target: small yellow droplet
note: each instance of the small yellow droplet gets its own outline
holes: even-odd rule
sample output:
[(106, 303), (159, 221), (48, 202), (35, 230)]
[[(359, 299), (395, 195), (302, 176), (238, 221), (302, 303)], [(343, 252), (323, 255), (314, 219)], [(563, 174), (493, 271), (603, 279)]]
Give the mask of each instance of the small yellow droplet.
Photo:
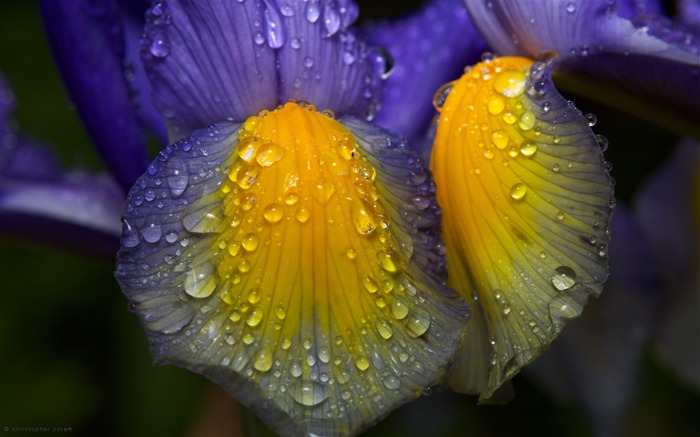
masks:
[(254, 358), (253, 367), (257, 370), (261, 372), (266, 372), (270, 370), (273, 364), (272, 352), (268, 349), (262, 349), (256, 354)]
[(386, 307), (387, 303), (385, 298), (381, 296), (380, 296), (375, 299), (375, 303), (379, 308), (383, 308)]
[(510, 147), (508, 151), (508, 155), (512, 158), (516, 158), (518, 156), (519, 152), (519, 150), (515, 147)]
[(522, 130), (526, 131), (530, 130), (534, 127), (536, 122), (536, 118), (535, 114), (530, 111), (526, 111), (521, 114), (520, 119), (518, 125)]
[(526, 142), (521, 145), (520, 153), (524, 156), (529, 157), (533, 155), (534, 155), (537, 150), (537, 145), (533, 143)]
[(256, 137), (249, 137), (239, 142), (237, 148), (237, 152), (240, 158), (247, 162), (252, 162), (255, 158), (259, 148), (261, 144), (260, 140)]
[(351, 215), (354, 226), (358, 233), (362, 235), (366, 235), (372, 233), (378, 226), (378, 222), (377, 218), (368, 205), (360, 200), (355, 200), (351, 206)]
[(255, 251), (257, 248), (259, 243), (259, 239), (257, 235), (253, 233), (249, 233), (244, 236), (241, 242), (241, 244), (246, 251), (251, 252)]
[(483, 152), (483, 156), (487, 159), (493, 159), (494, 155), (494, 154), (493, 150), (489, 149), (487, 149)]
[(238, 269), (241, 273), (245, 273), (248, 272), (250, 270), (251, 266), (250, 262), (246, 260), (242, 260), (238, 263), (237, 267)]
[(393, 330), (392, 329), (387, 323), (382, 321), (383, 322), (378, 322), (376, 326), (378, 332), (382, 338), (387, 339), (387, 340), (391, 338), (393, 334)]
[(253, 335), (249, 333), (248, 333), (243, 336), (243, 342), (247, 345), (249, 345), (253, 343), (255, 339)]
[(312, 195), (319, 203), (323, 204), (327, 204), (330, 199), (333, 195), (335, 191), (335, 185), (330, 181), (322, 180), (318, 180), (312, 188)]
[(517, 119), (516, 115), (509, 111), (506, 111), (502, 117), (503, 120), (506, 124), (511, 125), (515, 123), (518, 119)]
[(355, 148), (354, 141), (353, 137), (348, 135), (343, 138), (337, 143), (338, 149), (340, 156), (347, 160), (351, 160), (355, 154)]
[(297, 193), (291, 192), (286, 195), (284, 200), (286, 205), (290, 205), (289, 206), (293, 205), (297, 203), (300, 197)]
[(256, 161), (259, 165), (264, 167), (268, 167), (272, 165), (281, 160), (285, 153), (285, 149), (278, 145), (272, 143), (268, 143), (260, 148), (258, 152), (256, 157)]
[(565, 216), (565, 213), (561, 211), (558, 211), (556, 215), (557, 220), (561, 221), (564, 220)]
[(286, 312), (285, 308), (281, 305), (278, 305), (275, 310), (275, 314), (278, 319), (283, 320), (286, 318)]
[(239, 169), (236, 175), (236, 181), (239, 186), (244, 189), (250, 188), (255, 182), (257, 178), (259, 171), (259, 166), (255, 165), (248, 165)]
[(247, 193), (241, 197), (240, 206), (244, 211), (249, 211), (254, 206), (256, 201), (255, 196), (249, 193)]
[(274, 223), (278, 222), (282, 219), (284, 215), (284, 211), (282, 206), (278, 204), (274, 203), (268, 205), (264, 208), (263, 215), (266, 220), (270, 223)]
[(521, 183), (517, 183), (511, 188), (510, 193), (511, 198), (518, 201), (523, 199), (527, 192), (527, 186)]
[(356, 366), (360, 371), (364, 371), (368, 369), (370, 364), (368, 358), (364, 356), (359, 356), (355, 362)]
[(495, 90), (504, 96), (512, 98), (520, 96), (524, 93), (526, 86), (525, 76), (522, 72), (515, 70), (510, 70), (499, 73), (496, 77), (493, 85)]
[(357, 254), (355, 250), (351, 248), (346, 251), (346, 256), (349, 258), (347, 259), (353, 260), (356, 258)]
[(246, 119), (244, 126), (245, 130), (252, 132), (255, 132), (260, 125), (261, 125), (262, 121), (258, 116), (251, 116)]
[(259, 289), (258, 288), (254, 288), (249, 290), (248, 295), (248, 301), (252, 304), (258, 303), (261, 299), (261, 294)]
[(385, 270), (392, 273), (398, 271), (398, 257), (394, 250), (389, 247), (387, 247), (377, 252), (377, 260), (380, 266)]
[(375, 293), (378, 289), (378, 285), (376, 281), (372, 278), (369, 276), (365, 276), (362, 281), (365, 288), (371, 293)]
[(241, 312), (238, 310), (234, 309), (229, 316), (229, 319), (234, 322), (236, 322), (240, 321), (241, 317)]
[(397, 299), (392, 302), (391, 308), (392, 314), (397, 320), (401, 320), (405, 318), (408, 314), (409, 310), (407, 306)]
[(508, 145), (509, 139), (508, 135), (504, 130), (499, 130), (492, 133), (491, 138), (494, 145), (498, 148), (502, 150)]
[(310, 209), (304, 206), (301, 206), (298, 210), (296, 216), (297, 220), (301, 223), (303, 223), (307, 222), (311, 214)]
[(249, 326), (254, 327), (258, 325), (261, 321), (263, 317), (264, 312), (261, 308), (257, 307), (256, 306), (246, 318), (246, 322)]
[(489, 112), (494, 115), (500, 114), (504, 110), (505, 106), (505, 102), (504, 98), (498, 95), (494, 95), (488, 100), (487, 107)]

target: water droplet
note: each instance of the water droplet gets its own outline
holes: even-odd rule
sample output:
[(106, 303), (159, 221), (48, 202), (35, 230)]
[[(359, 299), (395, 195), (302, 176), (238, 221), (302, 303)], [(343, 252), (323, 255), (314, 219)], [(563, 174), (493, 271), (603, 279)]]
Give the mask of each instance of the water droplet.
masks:
[(328, 397), (325, 391), (325, 387), (318, 383), (311, 381), (301, 381), (291, 392), (292, 398), (298, 403), (305, 406), (315, 406), (320, 404), (325, 401)]
[(317, 22), (320, 16), (320, 9), (317, 1), (311, 0), (307, 5), (305, 11), (305, 16), (307, 20), (311, 23)]
[(301, 223), (306, 223), (310, 217), (311, 213), (310, 209), (304, 206), (301, 206), (298, 210), (296, 216), (297, 220)]
[(255, 307), (247, 317), (246, 322), (249, 326), (254, 327), (256, 326), (262, 321), (264, 313), (263, 309), (259, 307)]
[(356, 366), (360, 371), (364, 371), (368, 369), (370, 364), (369, 359), (365, 356), (359, 356), (355, 361)]
[(341, 20), (339, 14), (331, 4), (326, 4), (323, 11), (323, 22), (327, 32), (327, 36), (331, 36), (337, 33), (341, 26)]
[(270, 223), (274, 223), (278, 222), (282, 219), (284, 215), (284, 211), (282, 205), (274, 203), (268, 205), (264, 208), (263, 215), (266, 220)]
[(517, 183), (511, 188), (509, 193), (511, 198), (514, 200), (519, 201), (523, 199), (527, 192), (527, 187), (526, 185), (521, 183)]
[(551, 276), (551, 281), (555, 288), (560, 291), (568, 290), (570, 288), (576, 283), (576, 274), (574, 270), (569, 267), (565, 266), (560, 266), (555, 269), (555, 275)]
[(257, 288), (253, 288), (248, 291), (248, 301), (252, 304), (258, 303), (261, 299), (261, 293), (259, 289)]
[(434, 95), (433, 100), (433, 104), (436, 110), (440, 112), (445, 102), (455, 83), (454, 81), (447, 83), (443, 85), (438, 89)]
[(398, 320), (402, 320), (408, 315), (409, 311), (408, 307), (405, 304), (398, 300), (393, 300), (391, 306), (391, 311), (393, 316)]
[(161, 225), (153, 223), (148, 225), (141, 230), (141, 235), (145, 241), (151, 243), (155, 243), (159, 241), (162, 235), (162, 230)]
[(365, 276), (362, 280), (362, 282), (367, 291), (371, 293), (375, 293), (378, 289), (379, 288), (377, 283), (374, 279), (369, 276)]
[(259, 243), (259, 239), (257, 235), (253, 233), (249, 233), (244, 236), (241, 241), (241, 245), (246, 251), (251, 252), (255, 251), (257, 248)]
[(165, 36), (161, 34), (156, 34), (153, 38), (149, 47), (150, 53), (157, 58), (165, 58), (170, 52), (170, 44), (168, 40)]
[(274, 6), (265, 7), (264, 15), (268, 46), (274, 49), (282, 47), (285, 43), (286, 38), (285, 29), (282, 23), (282, 19), (277, 10)]
[(291, 192), (286, 195), (284, 200), (285, 204), (290, 206), (296, 204), (298, 201), (300, 197), (297, 193)]
[(232, 310), (229, 316), (229, 318), (233, 323), (240, 321), (242, 317), (242, 315), (240, 311), (236, 309)]
[(255, 338), (251, 333), (247, 333), (243, 336), (243, 340), (244, 344), (248, 345), (252, 344), (255, 340)]
[(270, 143), (261, 147), (257, 154), (256, 160), (259, 165), (264, 167), (268, 167), (272, 165), (281, 160), (285, 153), (285, 149), (278, 145)]
[(126, 248), (130, 248), (134, 247), (138, 245), (140, 241), (140, 234), (137, 228), (132, 226), (126, 219), (122, 219), (122, 237), (121, 241), (122, 245)]
[(185, 273), (184, 289), (187, 294), (196, 298), (205, 298), (210, 296), (216, 288), (216, 281), (213, 275), (215, 268), (212, 264), (206, 263), (192, 268)]
[(406, 323), (407, 331), (408, 335), (414, 337), (418, 337), (424, 334), (428, 329), (430, 325), (430, 315), (421, 311), (415, 311), (408, 319)]
[(255, 132), (260, 127), (262, 123), (262, 119), (259, 117), (254, 115), (247, 118), (244, 123), (244, 129), (247, 131), (251, 132)]
[(294, 49), (300, 49), (302, 44), (302, 41), (298, 38), (293, 38), (291, 41), (291, 47)]
[(498, 95), (493, 95), (489, 100), (487, 104), (488, 111), (493, 115), (500, 114), (505, 108), (505, 99)]
[(312, 196), (320, 203), (324, 205), (328, 203), (335, 191), (335, 185), (330, 181), (323, 180), (319, 180), (312, 188)]
[(525, 142), (521, 145), (520, 152), (523, 156), (529, 157), (532, 156), (536, 153), (537, 149), (538, 148), (536, 144), (528, 142)]
[(266, 372), (270, 370), (273, 364), (272, 352), (268, 349), (265, 348), (258, 351), (254, 358), (253, 367), (257, 370), (261, 372)]
[(260, 148), (261, 144), (260, 140), (256, 137), (248, 137), (239, 142), (237, 149), (237, 153), (241, 159), (247, 162), (252, 162), (255, 158), (259, 148)]
[(355, 250), (351, 248), (350, 247), (345, 253), (348, 259), (353, 260), (356, 258), (357, 254)]
[(534, 127), (536, 122), (536, 118), (535, 114), (530, 111), (526, 111), (521, 114), (520, 119), (518, 125), (521, 130), (526, 131), (530, 130)]
[(354, 142), (352, 138), (344, 138), (337, 142), (338, 151), (342, 158), (347, 160), (351, 160), (354, 156), (355, 152), (355, 147)]
[(377, 260), (380, 266), (385, 270), (392, 273), (398, 271), (398, 265), (399, 261), (398, 256), (393, 249), (389, 247), (385, 247), (385, 248), (377, 252)]
[(566, 9), (567, 13), (573, 13), (575, 12), (577, 8), (575, 4), (576, 3), (571, 2), (566, 5)]
[(601, 150), (604, 151), (608, 149), (609, 144), (608, 140), (605, 136), (600, 134), (596, 134), (596, 140)]
[(391, 338), (393, 334), (393, 331), (390, 325), (383, 321), (378, 321), (376, 325), (377, 332), (379, 333), (382, 338), (387, 340)]
[(239, 169), (236, 175), (236, 181), (239, 186), (244, 189), (250, 188), (255, 182), (259, 173), (259, 166), (255, 165), (246, 165)]
[(594, 127), (597, 122), (597, 117), (595, 114), (591, 113), (587, 113), (584, 117), (585, 118), (587, 122), (589, 127)]
[(522, 72), (514, 70), (509, 70), (499, 73), (496, 77), (493, 85), (495, 90), (499, 93), (507, 97), (513, 98), (522, 95), (526, 87), (526, 80), (525, 76)]
[(351, 209), (351, 215), (353, 223), (357, 232), (362, 235), (367, 235), (373, 232), (378, 226), (378, 222), (376, 217), (369, 206), (363, 200), (356, 200), (352, 202)]
[(241, 273), (245, 273), (249, 271), (251, 267), (251, 263), (247, 260), (244, 259), (238, 262), (237, 268)]
[(509, 140), (508, 134), (502, 130), (498, 130), (492, 133), (491, 138), (493, 143), (497, 148), (502, 150), (505, 149), (508, 144)]
[(178, 197), (183, 194), (187, 187), (189, 182), (189, 178), (186, 173), (186, 169), (179, 167), (184, 167), (184, 164), (176, 166), (179, 168), (171, 168), (169, 169), (173, 172), (166, 177), (166, 181), (167, 181), (170, 192), (173, 197)]
[(383, 381), (384, 386), (388, 389), (393, 390), (397, 390), (401, 387), (401, 383), (399, 379), (396, 377), (392, 375), (385, 378)]
[(493, 150), (489, 148), (490, 149), (486, 149), (483, 153), (483, 155), (485, 158), (490, 160), (494, 158), (494, 154)]

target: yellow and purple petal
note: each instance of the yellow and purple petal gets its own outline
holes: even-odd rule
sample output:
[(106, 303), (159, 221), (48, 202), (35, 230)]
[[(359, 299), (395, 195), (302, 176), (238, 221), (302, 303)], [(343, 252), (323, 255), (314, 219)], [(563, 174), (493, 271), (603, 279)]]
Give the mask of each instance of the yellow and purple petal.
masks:
[(248, 118), (243, 124), (212, 127), (168, 147), (131, 191), (125, 216), (122, 248), (118, 257), (117, 277), (148, 331), (156, 361), (177, 364), (208, 376), (252, 409), (280, 434), (344, 435), (358, 432), (438, 381), (458, 346), (469, 311), (461, 298), (438, 280), (444, 273), (444, 246), (438, 236), (439, 216), (429, 172), (401, 138), (356, 119), (337, 119), (304, 103), (290, 103)]
[(447, 378), (447, 384), (460, 391), (481, 394), (482, 401), (542, 352), (559, 334), (567, 320), (579, 315), (589, 296), (599, 294), (607, 275), (608, 226), (613, 205), (612, 184), (597, 139), (583, 115), (557, 92), (551, 80), (551, 62), (536, 62), (523, 58), (504, 58), (479, 63), (456, 82), (446, 87), (447, 97), (437, 94), (440, 116), (431, 161), (439, 203), (443, 211), (443, 237), (447, 246), (448, 285), (462, 294), (472, 306), (473, 316), (467, 327), (463, 348)]

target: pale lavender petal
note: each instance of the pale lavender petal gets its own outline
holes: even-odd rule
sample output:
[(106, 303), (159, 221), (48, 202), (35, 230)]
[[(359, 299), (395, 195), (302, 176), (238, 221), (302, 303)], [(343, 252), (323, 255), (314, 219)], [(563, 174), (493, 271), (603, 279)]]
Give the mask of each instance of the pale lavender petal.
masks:
[(381, 93), (382, 81), (381, 77), (389, 67), (381, 53), (370, 47), (349, 26), (357, 16), (357, 8), (352, 1), (338, 2), (325, 0), (293, 3), (265, 1), (265, 14), (269, 31), (273, 23), (279, 31), (270, 41), (279, 48), (277, 53), (280, 69), (280, 103), (289, 100), (304, 100), (313, 104), (321, 110), (330, 109), (338, 115), (353, 115), (367, 119), (374, 116)]
[(264, 25), (263, 9), (257, 1), (204, 1), (173, 0), (168, 2), (156, 2), (148, 11), (145, 33), (142, 43), (142, 56), (152, 86), (155, 106), (166, 119), (171, 140), (181, 138), (185, 133), (228, 119), (242, 121), (264, 109), (272, 109), (277, 105), (278, 81), (274, 50), (269, 46)]
[(394, 63), (392, 73), (386, 80), (379, 113), (374, 121), (379, 125), (389, 128), (412, 140), (423, 134), (435, 113), (432, 103), (433, 96), (440, 86), (459, 77), (466, 66), (473, 64), (486, 49), (486, 44), (476, 30), (460, 0), (432, 0), (424, 9), (398, 20), (386, 21), (371, 25), (367, 30), (369, 41), (386, 49)]
[[(619, 16), (621, 12), (629, 15), (629, 3), (623, 3), (621, 10), (617, 2), (603, 1), (545, 1), (521, 2), (513, 0), (464, 2), (475, 23), (492, 47), (502, 55), (536, 56), (545, 51), (556, 51), (559, 55), (557, 70), (580, 80), (568, 85), (594, 98), (606, 100), (614, 104), (630, 100), (629, 106), (638, 112), (648, 112), (654, 109), (650, 102), (662, 103), (685, 119), (700, 112), (700, 39), (663, 17), (651, 14), (643, 14), (630, 19)], [(607, 87), (605, 92), (582, 88), (587, 82)]]

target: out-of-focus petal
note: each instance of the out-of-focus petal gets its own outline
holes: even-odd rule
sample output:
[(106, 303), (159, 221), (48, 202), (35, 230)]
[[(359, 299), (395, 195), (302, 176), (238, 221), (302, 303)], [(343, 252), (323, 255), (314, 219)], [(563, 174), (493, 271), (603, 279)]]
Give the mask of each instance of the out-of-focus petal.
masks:
[[(512, 0), (483, 2), (479, 1), (465, 3), (475, 23), (492, 47), (502, 54), (513, 54), (536, 56), (544, 51), (556, 51), (559, 55), (557, 72), (566, 75), (560, 83), (564, 87), (636, 112), (640, 115), (670, 123), (674, 127), (698, 134), (694, 114), (700, 113), (700, 41), (697, 36), (677, 27), (669, 20), (658, 15), (644, 14), (629, 19), (619, 16), (618, 4), (607, 1), (547, 1), (523, 2)], [(623, 11), (628, 11), (627, 5), (623, 5)], [(658, 107), (664, 107), (664, 112), (658, 111)], [(595, 86), (605, 87), (596, 91)], [(672, 108), (674, 115), (667, 115)]]
[(135, 114), (131, 91), (124, 74), (124, 50), (123, 31), (115, 2), (95, 2), (84, 0), (80, 1), (41, 1), (41, 8), (48, 39), (71, 99), (75, 104), (89, 134), (107, 165), (124, 189), (128, 189), (144, 170), (147, 163), (147, 153), (145, 137)]
[(411, 140), (423, 134), (434, 114), (434, 109), (430, 103), (435, 92), (441, 85), (460, 76), (465, 65), (473, 64), (486, 49), (486, 44), (477, 31), (466, 12), (461, 0), (433, 0), (423, 9), (402, 19), (373, 24), (367, 29), (369, 41), (386, 49), (393, 61), (393, 68), (390, 75), (385, 82), (380, 109), (374, 122), (390, 129)]
[(331, 109), (339, 115), (348, 114), (369, 118), (373, 115), (379, 96), (383, 59), (351, 31), (346, 29), (355, 19), (357, 10), (353, 2), (314, 1), (279, 4), (272, 0), (260, 2), (173, 1), (155, 4), (149, 11), (142, 53), (154, 87), (154, 97), (158, 108), (168, 121), (172, 138), (180, 138), (183, 133), (225, 120), (243, 121), (248, 116), (293, 99), (308, 101), (320, 107)]
[(204, 130), (166, 148), (129, 194), (116, 275), (150, 335), (153, 354), (157, 362), (177, 364), (208, 376), (249, 407), (282, 435), (344, 435), (358, 432), (398, 406), (419, 396), (424, 388), (436, 383), (459, 345), (468, 309), (460, 297), (436, 279), (444, 270), (443, 246), (435, 230), (440, 221), (429, 172), (403, 139), (353, 118), (337, 120), (308, 106), (291, 103), (249, 118), (241, 125), (221, 125)]
[(676, 6), (679, 20), (686, 25), (692, 28), (697, 32), (700, 32), (700, 1), (696, 0), (679, 0)]
[(549, 350), (525, 371), (563, 399), (572, 400), (580, 404), (589, 417), (595, 435), (624, 435), (624, 427), (641, 374), (644, 352), (664, 298), (659, 289), (660, 282), (658, 266), (643, 232), (626, 209), (618, 206), (611, 226), (610, 260), (611, 274), (605, 288), (605, 294), (600, 299), (590, 302), (584, 317), (572, 322), (558, 340), (552, 344)]
[(473, 317), (467, 328), (463, 349), (447, 379), (447, 384), (460, 391), (481, 394), (481, 400), (488, 398), (497, 388), (540, 354), (561, 331), (567, 320), (579, 315), (589, 296), (600, 293), (607, 274), (608, 225), (613, 204), (612, 184), (597, 141), (581, 113), (557, 92), (551, 80), (551, 64), (519, 58), (498, 58), (478, 64), (455, 83), (441, 107), (437, 133), (431, 159), (439, 203), (443, 211), (443, 235), (447, 247), (448, 285), (460, 292), (473, 307)]
[(280, 69), (280, 103), (291, 100), (306, 100), (321, 108), (330, 108), (339, 115), (348, 114), (370, 119), (376, 111), (381, 91), (381, 76), (388, 67), (384, 58), (375, 50), (367, 46), (361, 37), (348, 27), (357, 15), (357, 8), (353, 2), (347, 2), (345, 7), (339, 3), (324, 0), (318, 1), (284, 3), (266, 2), (266, 17), (273, 22), (277, 20), (286, 32), (283, 39), (276, 43), (281, 45), (277, 53)]
[[(120, 218), (124, 202), (123, 193), (113, 180), (103, 176), (79, 172), (75, 172), (56, 178), (20, 177), (3, 172), (0, 176), (0, 230), (3, 234), (21, 236), (42, 243), (54, 244), (86, 253), (112, 259), (119, 246)], [(38, 154), (36, 149), (34, 155)]]
[(681, 144), (670, 158), (640, 191), (636, 201), (635, 208), (641, 224), (649, 240), (663, 276), (663, 287), (671, 302), (664, 312), (655, 340), (655, 351), (665, 364), (696, 389), (700, 389), (700, 351), (697, 346), (700, 339), (700, 320), (697, 315), (700, 304), (700, 227), (700, 149), (697, 143), (686, 142)]

